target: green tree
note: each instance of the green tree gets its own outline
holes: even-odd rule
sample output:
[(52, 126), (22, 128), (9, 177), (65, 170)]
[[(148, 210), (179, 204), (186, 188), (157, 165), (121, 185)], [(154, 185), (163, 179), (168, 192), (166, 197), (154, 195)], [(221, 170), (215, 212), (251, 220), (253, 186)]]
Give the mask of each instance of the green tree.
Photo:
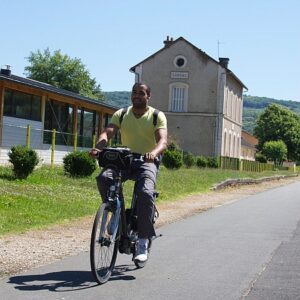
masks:
[(101, 92), (100, 85), (96, 83), (95, 78), (91, 78), (90, 74), (80, 59), (76, 58), (73, 59), (57, 50), (52, 54), (48, 48), (43, 52), (39, 51), (35, 52), (31, 52), (27, 59), (31, 65), (25, 67), (25, 75), (30, 78), (36, 80), (50, 84), (56, 87), (68, 90), (93, 99), (103, 99), (103, 96)]
[(287, 152), (288, 152), (286, 144), (281, 140), (277, 141), (269, 141), (264, 143), (262, 150), (262, 152), (268, 160), (270, 160), (274, 162), (275, 166), (280, 166), (287, 157)]
[(299, 148), (300, 142), (300, 122), (299, 118), (296, 114), (289, 110), (279, 105), (275, 104), (270, 104), (259, 117), (257, 121), (257, 125), (254, 129), (254, 134), (258, 139), (258, 150), (262, 150), (264, 143), (270, 141), (277, 141), (282, 140), (286, 144), (288, 152), (287, 153), (287, 158), (290, 160), (299, 160), (300, 156), (300, 152)]

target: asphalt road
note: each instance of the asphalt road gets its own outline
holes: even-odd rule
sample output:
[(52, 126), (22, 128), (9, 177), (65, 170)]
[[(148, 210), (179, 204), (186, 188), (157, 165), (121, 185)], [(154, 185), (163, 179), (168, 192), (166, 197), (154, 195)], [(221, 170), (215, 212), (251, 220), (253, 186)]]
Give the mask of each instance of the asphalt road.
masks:
[(0, 299), (44, 300), (51, 299), (102, 299), (117, 300), (153, 299), (162, 300), (193, 299), (215, 300), (224, 299), (273, 299), (300, 299), (300, 183), (298, 182), (285, 186), (273, 189), (208, 211), (163, 227), (158, 230), (164, 235), (154, 242), (149, 262), (144, 269), (137, 270), (128, 255), (118, 255), (116, 271), (109, 282), (101, 286), (95, 284), (90, 272), (88, 253), (82, 253), (59, 262), (18, 275), (0, 281)]

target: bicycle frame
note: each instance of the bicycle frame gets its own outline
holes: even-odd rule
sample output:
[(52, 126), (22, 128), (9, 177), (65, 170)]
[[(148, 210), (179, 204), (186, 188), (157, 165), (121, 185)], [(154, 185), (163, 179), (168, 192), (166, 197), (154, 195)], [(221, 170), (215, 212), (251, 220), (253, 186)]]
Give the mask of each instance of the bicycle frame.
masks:
[[(114, 211), (115, 217), (119, 220), (114, 220), (115, 223), (119, 225), (111, 232), (112, 236), (112, 240), (119, 239), (120, 243), (119, 250), (120, 253), (132, 254), (135, 240), (133, 240), (133, 219), (135, 207), (135, 190), (134, 188), (130, 209), (125, 209), (125, 201), (122, 190), (122, 179), (120, 170), (114, 170), (116, 174), (114, 177), (114, 183), (111, 188), (108, 198), (108, 203), (110, 203), (110, 210)], [(119, 201), (120, 209), (117, 213), (118, 205), (116, 205)]]

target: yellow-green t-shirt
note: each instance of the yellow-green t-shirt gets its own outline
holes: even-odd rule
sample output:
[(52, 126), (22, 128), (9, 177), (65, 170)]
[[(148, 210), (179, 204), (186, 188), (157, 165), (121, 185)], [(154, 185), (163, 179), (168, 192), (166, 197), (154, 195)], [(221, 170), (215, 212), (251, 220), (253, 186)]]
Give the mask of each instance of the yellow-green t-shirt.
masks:
[(156, 143), (155, 138), (155, 131), (158, 129), (167, 129), (167, 121), (164, 113), (160, 111), (157, 117), (157, 123), (155, 127), (153, 124), (153, 114), (155, 110), (151, 105), (146, 113), (139, 118), (135, 117), (132, 111), (132, 105), (127, 110), (123, 117), (122, 123), (120, 127), (120, 117), (122, 113), (122, 109), (116, 111), (113, 115), (110, 123), (111, 123), (120, 128), (122, 143), (122, 145), (130, 148), (132, 152), (143, 154), (152, 151), (155, 147)]

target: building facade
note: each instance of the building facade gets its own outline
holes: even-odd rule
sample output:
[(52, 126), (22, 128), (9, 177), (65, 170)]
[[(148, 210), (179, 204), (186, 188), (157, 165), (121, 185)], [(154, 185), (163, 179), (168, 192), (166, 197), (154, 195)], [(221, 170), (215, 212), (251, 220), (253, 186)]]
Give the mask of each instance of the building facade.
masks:
[(256, 146), (258, 145), (258, 139), (249, 133), (243, 130), (242, 132), (241, 149), (242, 149), (241, 158), (244, 159), (248, 160), (255, 161), (255, 158), (257, 150)]
[(164, 42), (164, 47), (130, 69), (135, 75), (135, 82), (146, 82), (152, 89), (151, 105), (161, 110), (166, 114), (168, 121), (168, 127), (170, 139), (175, 141), (183, 150), (192, 152), (196, 155), (240, 157), (241, 151), (242, 112), (243, 102), (243, 90), (245, 86), (228, 68), (228, 58), (221, 58), (218, 62), (182, 37), (175, 40), (168, 38)]
[(55, 140), (55, 163), (61, 163), (64, 155), (68, 152), (73, 151), (75, 142), (79, 150), (92, 147), (93, 137), (98, 135), (101, 130), (107, 123), (110, 117), (117, 108), (106, 104), (102, 101), (98, 101), (40, 82), (26, 78), (12, 75), (9, 69), (1, 69), (0, 78), (0, 164), (5, 164), (8, 160), (8, 152), (13, 145), (25, 145), (26, 141), (27, 128), (30, 126), (30, 147), (37, 151), (43, 163), (50, 164), (50, 159), (52, 147), (52, 139), (53, 129), (56, 129)]

